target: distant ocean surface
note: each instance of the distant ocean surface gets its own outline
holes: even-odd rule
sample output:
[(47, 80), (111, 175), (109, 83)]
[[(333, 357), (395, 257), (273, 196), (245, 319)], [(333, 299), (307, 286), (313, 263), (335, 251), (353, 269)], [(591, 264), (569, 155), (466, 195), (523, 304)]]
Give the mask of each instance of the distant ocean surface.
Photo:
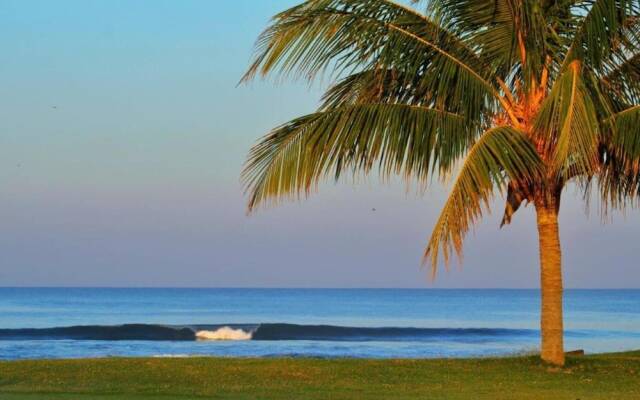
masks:
[[(387, 358), (494, 356), (536, 351), (539, 345), (539, 291), (533, 290), (293, 289), (119, 289), (97, 288), (0, 288), (0, 359), (68, 358), (122, 356), (181, 356), (202, 355), (223, 356), (364, 357)], [(565, 338), (567, 350), (583, 348), (590, 353), (640, 349), (640, 290), (566, 290), (565, 295)]]

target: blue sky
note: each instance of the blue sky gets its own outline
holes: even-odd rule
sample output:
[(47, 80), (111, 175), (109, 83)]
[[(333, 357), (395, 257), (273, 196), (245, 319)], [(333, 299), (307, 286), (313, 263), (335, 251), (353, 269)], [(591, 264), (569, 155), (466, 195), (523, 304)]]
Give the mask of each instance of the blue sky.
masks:
[[(0, 71), (0, 286), (249, 286), (304, 287), (538, 287), (537, 242), (532, 207), (518, 213), (512, 226), (498, 230), (501, 203), (467, 240), (463, 267), (440, 273), (435, 283), (429, 281), (427, 271), (420, 268), (421, 252), (444, 200), (444, 188), (437, 187), (421, 198), (397, 183), (382, 185), (374, 178), (356, 185), (323, 185), (320, 193), (302, 203), (291, 203), (247, 217), (238, 174), (251, 143), (274, 126), (315, 108), (322, 85), (264, 82), (236, 86), (249, 61), (253, 43), (270, 16), (296, 2), (288, 0), (157, 1), (72, 0), (49, 1), (0, 1), (0, 45), (3, 54)], [(614, 224), (602, 225), (596, 211), (587, 219), (582, 202), (571, 189), (563, 198), (561, 223), (567, 287), (640, 287), (636, 250), (640, 229), (638, 211), (614, 216)]]

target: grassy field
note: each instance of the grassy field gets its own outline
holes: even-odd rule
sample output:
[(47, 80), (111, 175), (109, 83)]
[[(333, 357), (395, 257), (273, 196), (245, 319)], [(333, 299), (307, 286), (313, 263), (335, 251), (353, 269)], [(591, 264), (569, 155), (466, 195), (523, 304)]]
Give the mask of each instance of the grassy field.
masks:
[(0, 362), (0, 400), (143, 399), (195, 399), (200, 398), (223, 399), (415, 399), (600, 399), (640, 399), (640, 351), (634, 352), (570, 358), (565, 369), (557, 369), (542, 365), (536, 357), (485, 359), (413, 360), (301, 359), (170, 358), (51, 360)]

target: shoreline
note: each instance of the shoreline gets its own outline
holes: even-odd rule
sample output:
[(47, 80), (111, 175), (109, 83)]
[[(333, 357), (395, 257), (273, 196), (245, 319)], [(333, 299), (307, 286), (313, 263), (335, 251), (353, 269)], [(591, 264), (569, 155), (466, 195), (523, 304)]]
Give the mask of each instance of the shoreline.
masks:
[(566, 368), (555, 368), (544, 364), (535, 356), (484, 358), (434, 359), (265, 358), (197, 357), (111, 358), (0, 361), (0, 398), (8, 400), (36, 399), (77, 400), (109, 398), (128, 399), (142, 399), (160, 396), (164, 399), (189, 399), (203, 397), (221, 399), (322, 399), (326, 398), (345, 399), (403, 399), (418, 398), (441, 399), (534, 399), (543, 398), (566, 399), (640, 399), (640, 349), (639, 351), (568, 357)]

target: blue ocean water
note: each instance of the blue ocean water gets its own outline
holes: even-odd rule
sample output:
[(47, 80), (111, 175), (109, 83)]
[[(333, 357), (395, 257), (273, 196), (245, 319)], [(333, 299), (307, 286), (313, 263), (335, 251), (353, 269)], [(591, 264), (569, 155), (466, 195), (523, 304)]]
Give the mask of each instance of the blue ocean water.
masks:
[[(533, 290), (304, 289), (122, 289), (100, 288), (0, 288), (0, 359), (101, 357), (110, 356), (187, 356), (191, 355), (250, 356), (377, 357), (456, 357), (502, 355), (536, 351), (539, 345), (539, 291)], [(566, 290), (565, 295), (566, 349), (584, 349), (589, 353), (640, 349), (640, 290)]]

